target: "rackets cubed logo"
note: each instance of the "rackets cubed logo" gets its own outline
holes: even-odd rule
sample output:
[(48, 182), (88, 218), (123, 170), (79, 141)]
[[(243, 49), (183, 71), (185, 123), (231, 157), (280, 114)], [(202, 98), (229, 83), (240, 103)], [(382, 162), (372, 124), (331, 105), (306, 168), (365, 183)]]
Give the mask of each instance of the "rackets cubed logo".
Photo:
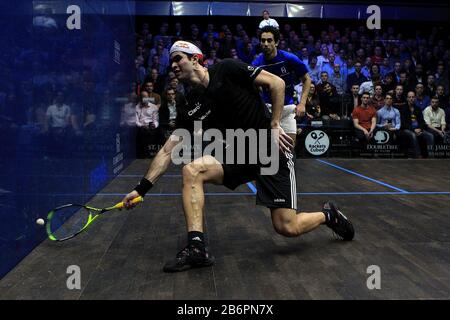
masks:
[(328, 135), (323, 131), (319, 130), (315, 130), (310, 132), (307, 136), (305, 140), (305, 147), (310, 154), (315, 155), (321, 155), (325, 153), (328, 149), (330, 143)]

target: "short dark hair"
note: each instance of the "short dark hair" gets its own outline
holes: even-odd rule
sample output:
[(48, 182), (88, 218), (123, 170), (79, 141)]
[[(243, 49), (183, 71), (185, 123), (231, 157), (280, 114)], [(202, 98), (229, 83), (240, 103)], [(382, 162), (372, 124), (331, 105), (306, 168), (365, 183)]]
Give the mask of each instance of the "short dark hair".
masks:
[(272, 33), (274, 37), (274, 39), (276, 43), (279, 41), (280, 37), (280, 31), (276, 28), (272, 26), (266, 26), (261, 29), (261, 33), (259, 35), (259, 39), (261, 42), (261, 37), (262, 33)]

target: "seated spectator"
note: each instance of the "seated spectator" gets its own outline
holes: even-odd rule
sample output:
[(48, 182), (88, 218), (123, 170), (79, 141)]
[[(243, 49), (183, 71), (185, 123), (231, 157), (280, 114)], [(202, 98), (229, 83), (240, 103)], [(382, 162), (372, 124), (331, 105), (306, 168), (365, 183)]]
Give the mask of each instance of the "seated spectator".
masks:
[(147, 158), (152, 156), (157, 151), (159, 142), (161, 141), (159, 126), (159, 118), (158, 114), (159, 106), (151, 102), (149, 93), (146, 91), (141, 91), (139, 103), (136, 106), (136, 123), (137, 129), (136, 142), (137, 158)]
[(352, 116), (355, 129), (355, 137), (360, 144), (360, 146), (364, 148), (368, 142), (373, 136), (374, 131), (376, 127), (376, 120), (377, 120), (375, 108), (369, 105), (369, 101), (370, 97), (368, 93), (363, 93), (361, 99), (361, 105), (355, 108), (352, 113)]
[(320, 66), (321, 68), (321, 72), (327, 72), (329, 76), (334, 73), (335, 58), (335, 54), (333, 53), (329, 53), (328, 55), (328, 59), (326, 59), (322, 60), (322, 62)]
[(352, 109), (351, 107), (350, 113), (358, 106), (361, 104), (360, 98), (359, 91), (360, 86), (358, 84), (354, 84), (351, 89)]
[(130, 94), (130, 96), (129, 101), (124, 105), (121, 111), (121, 115), (120, 126), (135, 127), (136, 125), (136, 110), (137, 96), (134, 92)]
[(221, 60), (217, 57), (217, 53), (216, 50), (212, 49), (211, 49), (208, 54), (207, 58), (204, 63), (205, 67), (209, 67), (219, 62)]
[(176, 91), (170, 87), (165, 93), (165, 97), (161, 106), (159, 110), (159, 119), (161, 128), (163, 132), (163, 136), (167, 139), (176, 127), (176, 123), (177, 111), (180, 107), (176, 100)]
[(374, 89), (376, 84), (380, 83), (380, 79), (378, 74), (374, 74), (376, 75), (373, 75), (372, 79), (364, 82), (360, 85), (359, 91), (359, 95), (362, 95), (362, 93), (367, 92), (368, 92), (370, 96), (373, 96), (375, 93)]
[(402, 71), (402, 67), (401, 62), (397, 61), (394, 64), (394, 68), (390, 75), (392, 75), (393, 81), (394, 79), (395, 84), (399, 83), (400, 79), (400, 72)]
[(383, 95), (382, 85), (380, 84), (378, 84), (374, 86), (374, 95), (371, 97), (370, 104), (377, 110), (381, 109), (385, 104), (385, 99)]
[(445, 110), (447, 108), (448, 104), (448, 97), (449, 96), (445, 95), (445, 91), (444, 86), (440, 85), (439, 84), (436, 88), (436, 96), (438, 97), (439, 101), (439, 107)]
[(450, 123), (450, 96), (448, 97), (447, 106), (444, 111), (445, 111), (446, 116), (445, 120), (446, 118), (446, 123)]
[(333, 72), (330, 76), (330, 81), (329, 81), (332, 85), (336, 87), (337, 92), (339, 95), (343, 95), (347, 90), (346, 89), (346, 80), (342, 73), (340, 69), (340, 65), (335, 63), (334, 67)]
[(251, 64), (255, 57), (256, 52), (251, 42), (248, 42), (244, 44), (244, 48), (242, 50), (239, 54), (239, 58), (244, 62), (248, 64)]
[(427, 95), (430, 97), (432, 97), (436, 95), (436, 91), (435, 76), (431, 74), (427, 76), (427, 83), (425, 84), (424, 91), (425, 95)]
[(185, 96), (184, 94), (185, 90), (183, 84), (179, 82), (180, 81), (176, 78), (172, 78), (168, 84), (165, 91), (162, 96), (163, 96), (162, 102), (163, 100), (164, 102), (165, 97), (167, 97), (167, 93), (166, 92), (168, 89), (172, 89), (175, 91), (176, 95), (176, 100), (177, 104), (181, 104), (184, 100), (185, 102)]
[(53, 104), (48, 107), (46, 113), (46, 121), (44, 127), (44, 133), (49, 132), (49, 154), (54, 155), (62, 154), (66, 141), (67, 134), (70, 127), (71, 110), (69, 106), (64, 103), (64, 95), (62, 91), (56, 93), (56, 97)]
[(385, 78), (387, 74), (391, 73), (393, 71), (391, 67), (390, 66), (389, 62), (389, 58), (385, 57), (384, 59), (383, 57), (383, 61), (380, 67), (380, 74), (382, 79), (384, 79)]
[(158, 94), (161, 94), (164, 89), (164, 76), (160, 75), (157, 69), (151, 69), (151, 70), (150, 74), (146, 77), (145, 82), (152, 82), (154, 86), (152, 91)]
[(410, 83), (407, 72), (404, 70), (403, 69), (400, 73), (400, 77), (399, 80), (398, 85), (402, 85), (403, 87), (404, 92), (408, 92), (413, 90), (413, 86)]
[(310, 89), (306, 102), (305, 106), (306, 112), (306, 119), (308, 124), (313, 120), (317, 120), (321, 119), (321, 114), (320, 101), (318, 96), (316, 92), (315, 84), (311, 83)]
[(145, 92), (149, 95), (147, 97), (148, 99), (147, 100), (153, 104), (155, 104), (157, 107), (158, 109), (161, 105), (161, 96), (158, 94), (154, 92), (154, 84), (151, 82), (145, 82), (143, 86), (143, 91), (147, 91)]
[(308, 73), (311, 79), (311, 81), (317, 84), (319, 82), (320, 78), (320, 68), (317, 64), (317, 58), (314, 56), (312, 56), (309, 60), (308, 71), (309, 69)]
[[(409, 145), (412, 146), (412, 153), (410, 150), (409, 154), (413, 153), (413, 157), (419, 157), (422, 155), (427, 156), (428, 154), (427, 150), (431, 149), (434, 143), (434, 136), (426, 130), (426, 125), (423, 117), (422, 110), (415, 103), (415, 93), (411, 90), (407, 95), (407, 105), (400, 110), (401, 118), (401, 131), (410, 141)], [(427, 148), (422, 148), (420, 147), (425, 144)]]
[(381, 46), (376, 46), (374, 50), (374, 54), (371, 58), (372, 62), (376, 65), (381, 65), (384, 59), (384, 57), (382, 53), (382, 49)]
[(309, 61), (310, 57), (309, 56), (309, 52), (307, 47), (303, 47), (301, 50), (300, 56), (299, 57), (302, 62), (307, 66), (309, 65)]
[(364, 61), (364, 65), (361, 69), (361, 73), (368, 79), (370, 79), (371, 75), (372, 61), (370, 57), (366, 57)]
[(445, 66), (442, 64), (438, 64), (437, 68), (437, 72), (435, 74), (435, 83), (437, 87), (441, 85), (444, 89), (444, 94), (448, 94), (449, 92), (449, 77), (448, 72), (445, 71)]
[(415, 86), (420, 83), (421, 84), (425, 83), (425, 77), (422, 64), (418, 63), (415, 66), (414, 72), (411, 78), (411, 84)]
[(406, 100), (404, 96), (404, 89), (402, 85), (397, 85), (395, 89), (395, 91), (393, 99), (393, 106), (398, 109), (400, 110), (401, 109), (406, 105)]
[(431, 101), (430, 97), (424, 94), (424, 86), (422, 83), (418, 83), (415, 88), (415, 93), (416, 97), (415, 101), (415, 105), (419, 107), (421, 110), (422, 111), (427, 107), (430, 105)]
[(263, 13), (263, 19), (260, 23), (259, 25), (259, 29), (261, 29), (265, 27), (266, 26), (273, 26), (271, 27), (279, 28), (279, 24), (278, 23), (275, 19), (270, 18), (269, 12), (268, 10), (264, 10)]
[(323, 82), (322, 85), (322, 91), (318, 93), (322, 114), (322, 119), (326, 121), (335, 120), (340, 120), (340, 99), (334, 86), (327, 82)]
[(392, 73), (388, 73), (382, 80), (382, 84), (383, 92), (386, 93), (395, 90), (396, 84), (393, 77)]
[(368, 78), (361, 73), (361, 70), (362, 66), (360, 62), (356, 62), (355, 65), (355, 71), (354, 73), (350, 73), (347, 78), (347, 88), (350, 88), (355, 84), (361, 85), (364, 82), (368, 81)]
[(390, 135), (391, 139), (392, 140), (396, 139), (396, 134), (400, 128), (401, 124), (400, 119), (400, 114), (399, 110), (393, 107), (393, 100), (391, 94), (386, 94), (385, 104), (382, 108), (377, 111), (377, 119), (376, 130), (383, 130), (387, 131)]
[(329, 76), (327, 72), (325, 71), (324, 71), (320, 73), (320, 79), (317, 84), (316, 86), (316, 90), (318, 93), (319, 95), (323, 90), (324, 84), (329, 83)]
[(431, 97), (431, 105), (426, 108), (423, 113), (424, 120), (427, 126), (427, 131), (433, 134), (435, 143), (438, 142), (442, 143), (444, 137), (446, 133), (446, 128), (445, 113), (443, 109), (439, 107), (439, 100), (437, 96)]

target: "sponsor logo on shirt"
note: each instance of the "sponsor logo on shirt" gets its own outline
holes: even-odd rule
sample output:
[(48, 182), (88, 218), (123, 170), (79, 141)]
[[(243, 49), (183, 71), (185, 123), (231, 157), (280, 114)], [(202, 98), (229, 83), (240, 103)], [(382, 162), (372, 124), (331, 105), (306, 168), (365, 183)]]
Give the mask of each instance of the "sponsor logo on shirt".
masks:
[(196, 103), (195, 104), (195, 108), (189, 111), (188, 114), (190, 116), (191, 116), (200, 109), (201, 105), (201, 104), (202, 103), (198, 102)]

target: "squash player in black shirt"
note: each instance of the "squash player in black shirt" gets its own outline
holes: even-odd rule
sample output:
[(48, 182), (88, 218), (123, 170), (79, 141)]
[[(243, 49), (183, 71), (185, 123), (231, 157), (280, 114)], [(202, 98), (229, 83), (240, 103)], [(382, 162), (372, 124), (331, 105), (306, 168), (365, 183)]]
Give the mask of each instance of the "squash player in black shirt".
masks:
[[(221, 129), (272, 129), (279, 150), (279, 167), (277, 173), (270, 175), (263, 175), (259, 164), (234, 164), (222, 163), (209, 154), (196, 159), (183, 167), (183, 185), (182, 196), (188, 234), (188, 244), (176, 256), (174, 260), (168, 262), (164, 267), (164, 272), (174, 272), (213, 265), (214, 259), (205, 246), (203, 221), (204, 199), (203, 184), (208, 183), (225, 186), (231, 189), (250, 181), (256, 180), (257, 192), (257, 204), (270, 208), (273, 226), (277, 233), (287, 237), (295, 237), (310, 231), (324, 224), (328, 226), (343, 240), (352, 240), (354, 236), (353, 226), (332, 202), (325, 202), (321, 211), (297, 214), (297, 198), (292, 140), (280, 127), (281, 112), (284, 104), (284, 80), (263, 70), (232, 59), (226, 59), (212, 66), (208, 69), (202, 66), (203, 55), (199, 48), (188, 41), (176, 41), (170, 50), (171, 66), (177, 78), (194, 88), (187, 96), (187, 102), (182, 112), (177, 115), (177, 127), (192, 130), (194, 120), (200, 120), (209, 126)], [(140, 195), (144, 196), (168, 168), (171, 161), (171, 153), (180, 140), (170, 137), (151, 163), (147, 173), (138, 185), (123, 199), (128, 210), (135, 206), (129, 202)], [(273, 108), (271, 120), (257, 87), (267, 87), (271, 95)]]

